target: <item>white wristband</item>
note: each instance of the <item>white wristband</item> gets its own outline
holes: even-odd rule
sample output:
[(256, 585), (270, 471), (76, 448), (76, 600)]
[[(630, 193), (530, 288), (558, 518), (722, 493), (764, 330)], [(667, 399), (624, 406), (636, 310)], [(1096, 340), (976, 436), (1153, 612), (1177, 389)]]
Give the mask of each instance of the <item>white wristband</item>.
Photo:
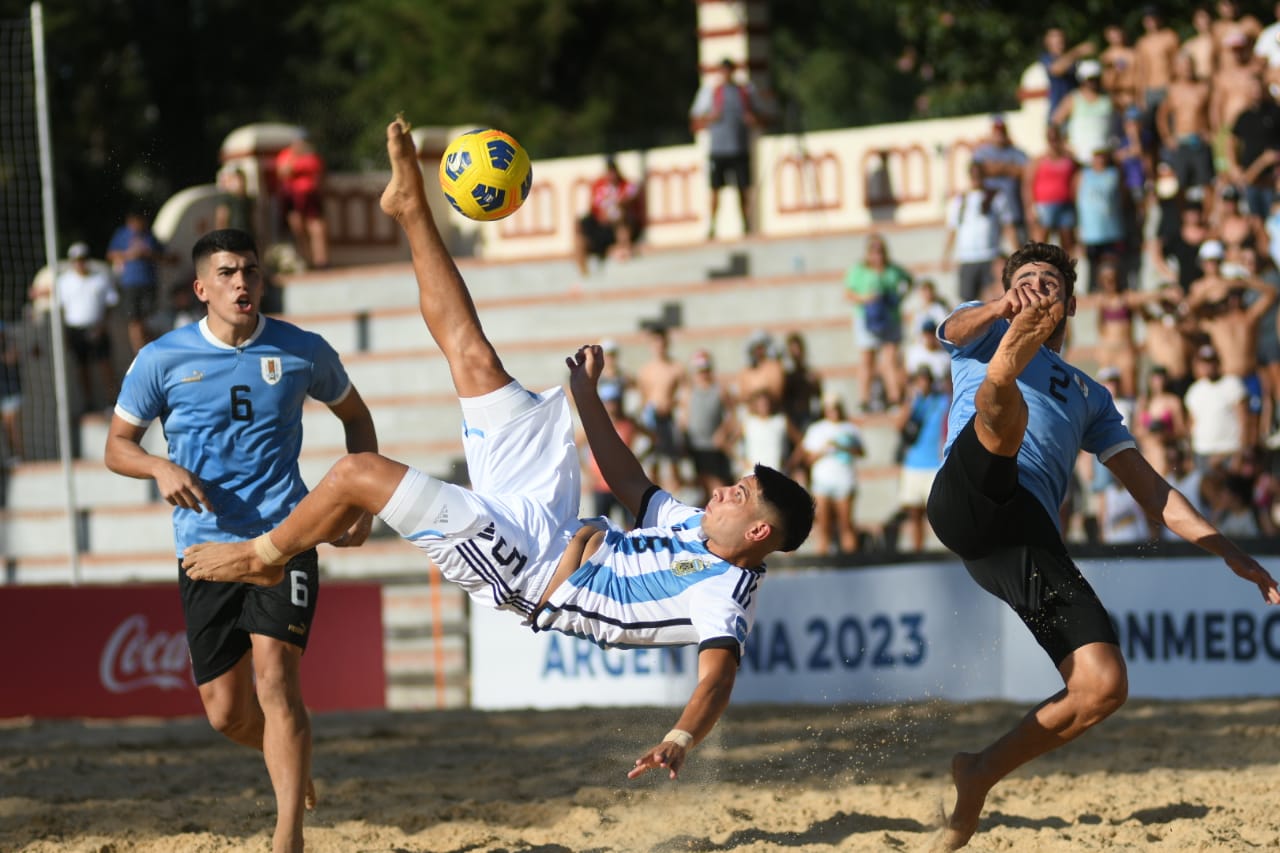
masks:
[(679, 729), (673, 729), (664, 736), (663, 742), (672, 742), (677, 744), (684, 749), (688, 750), (692, 744), (694, 738), (690, 732)]

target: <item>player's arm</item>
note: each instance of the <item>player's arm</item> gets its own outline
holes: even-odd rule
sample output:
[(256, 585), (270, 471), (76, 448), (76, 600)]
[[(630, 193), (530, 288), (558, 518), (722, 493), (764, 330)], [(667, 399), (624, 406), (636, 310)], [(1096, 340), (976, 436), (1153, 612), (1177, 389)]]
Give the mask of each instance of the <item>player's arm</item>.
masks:
[[(343, 399), (329, 408), (343, 424), (347, 453), (377, 452), (378, 444), (375, 425), (370, 411), (356, 388), (352, 386)], [(366, 541), (372, 529), (372, 514), (362, 511), (360, 516), (341, 536), (330, 543), (338, 547), (357, 547)]]
[(1237, 576), (1256, 585), (1266, 603), (1280, 605), (1280, 591), (1274, 578), (1255, 560), (1244, 552), (1201, 515), (1184, 495), (1166, 481), (1135, 448), (1127, 448), (1110, 457), (1104, 464), (1130, 493), (1150, 518), (1161, 523), (1183, 539), (1222, 559)]
[(1029, 303), (1032, 297), (1020, 287), (1013, 287), (1002, 295), (999, 299), (955, 311), (945, 320), (941, 331), (947, 342), (957, 346), (962, 346), (978, 338), (985, 333), (997, 319), (1012, 319), (1024, 305)]
[(738, 662), (733, 648), (711, 647), (700, 650), (698, 660), (698, 682), (689, 701), (675, 725), (662, 742), (651, 748), (635, 761), (635, 766), (628, 774), (628, 778), (635, 778), (652, 769), (667, 768), (671, 779), (676, 778), (691, 749), (708, 735), (728, 705), (736, 677)]
[(165, 458), (150, 454), (140, 444), (147, 427), (136, 426), (115, 413), (110, 426), (104, 453), (104, 463), (108, 469), (118, 474), (138, 479), (153, 479), (161, 495), (169, 504), (198, 512), (213, 509), (204, 493), (199, 479), (191, 472)]
[(653, 485), (639, 460), (618, 434), (598, 394), (598, 379), (603, 366), (603, 352), (599, 345), (588, 345), (578, 349), (576, 353), (566, 359), (570, 372), (570, 388), (588, 444), (607, 485), (622, 505), (638, 518), (640, 506), (644, 496)]

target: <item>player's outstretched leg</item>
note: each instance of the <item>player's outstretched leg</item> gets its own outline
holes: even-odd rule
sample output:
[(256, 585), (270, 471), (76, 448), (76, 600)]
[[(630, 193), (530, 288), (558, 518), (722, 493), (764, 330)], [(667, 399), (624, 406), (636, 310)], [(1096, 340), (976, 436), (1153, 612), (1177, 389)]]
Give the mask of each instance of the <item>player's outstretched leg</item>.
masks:
[(381, 209), (400, 224), (409, 245), (419, 292), (420, 311), (430, 333), (448, 362), (455, 387), (459, 397), (478, 397), (506, 386), (512, 381), (483, 331), (471, 296), (439, 233), (427, 201), (416, 150), (407, 122), (399, 117), (387, 127), (387, 144), (392, 176), (381, 198)]
[(1042, 346), (1053, 334), (1064, 318), (1065, 306), (1057, 298), (1023, 307), (1010, 324), (988, 366), (987, 374), (975, 396), (975, 430), (980, 441), (989, 452), (1006, 457), (1016, 456), (1022, 442), (1028, 416), (1026, 403), (1015, 381)]
[(291, 557), (323, 543), (338, 540), (364, 512), (376, 514), (384, 508), (408, 469), (406, 465), (373, 453), (348, 454), (336, 462), (317, 485), (276, 528), (252, 541), (196, 544), (184, 549), (183, 568), (192, 580), (243, 582), (269, 586), (283, 580), (284, 563)]

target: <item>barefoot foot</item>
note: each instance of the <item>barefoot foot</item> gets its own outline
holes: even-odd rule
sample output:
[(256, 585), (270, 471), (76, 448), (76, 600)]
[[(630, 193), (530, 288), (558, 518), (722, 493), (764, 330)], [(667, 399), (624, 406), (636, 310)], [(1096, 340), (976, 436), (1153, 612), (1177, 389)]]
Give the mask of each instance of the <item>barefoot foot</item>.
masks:
[(998, 384), (1008, 384), (1016, 380), (1045, 342), (1050, 338), (1065, 316), (1065, 306), (1057, 299), (1043, 303), (1026, 306), (1014, 317), (988, 367), (987, 378)]
[(408, 214), (426, 209), (425, 191), (422, 173), (419, 167), (416, 150), (408, 122), (399, 116), (387, 127), (387, 147), (392, 173), (391, 178), (380, 199), (381, 209), (389, 216), (399, 219)]
[(202, 543), (187, 547), (184, 551), (182, 566), (191, 580), (252, 583), (256, 585), (269, 586), (280, 582), (283, 576), (283, 565), (268, 566), (256, 554), (252, 541), (227, 543)]
[(312, 811), (316, 808), (318, 801), (315, 785), (313, 779), (308, 779), (306, 791), (304, 797), (304, 805), (306, 810)]
[(955, 806), (944, 827), (937, 837), (932, 849), (936, 851), (955, 851), (965, 846), (978, 829), (980, 816), (988, 789), (975, 779), (979, 755), (970, 753), (957, 753), (952, 760), (952, 775), (956, 790)]

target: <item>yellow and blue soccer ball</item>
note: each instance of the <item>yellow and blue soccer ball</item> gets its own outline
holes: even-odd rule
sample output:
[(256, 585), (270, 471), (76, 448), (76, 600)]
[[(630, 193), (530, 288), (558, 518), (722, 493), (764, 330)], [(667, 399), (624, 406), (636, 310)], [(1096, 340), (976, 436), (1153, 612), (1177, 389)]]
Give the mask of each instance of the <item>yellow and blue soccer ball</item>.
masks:
[(495, 129), (477, 129), (458, 136), (447, 147), (440, 163), (439, 178), (445, 197), (457, 212), (473, 220), (490, 221), (501, 219), (515, 212), (527, 199), (532, 183), (532, 168), (527, 152), (512, 136)]

